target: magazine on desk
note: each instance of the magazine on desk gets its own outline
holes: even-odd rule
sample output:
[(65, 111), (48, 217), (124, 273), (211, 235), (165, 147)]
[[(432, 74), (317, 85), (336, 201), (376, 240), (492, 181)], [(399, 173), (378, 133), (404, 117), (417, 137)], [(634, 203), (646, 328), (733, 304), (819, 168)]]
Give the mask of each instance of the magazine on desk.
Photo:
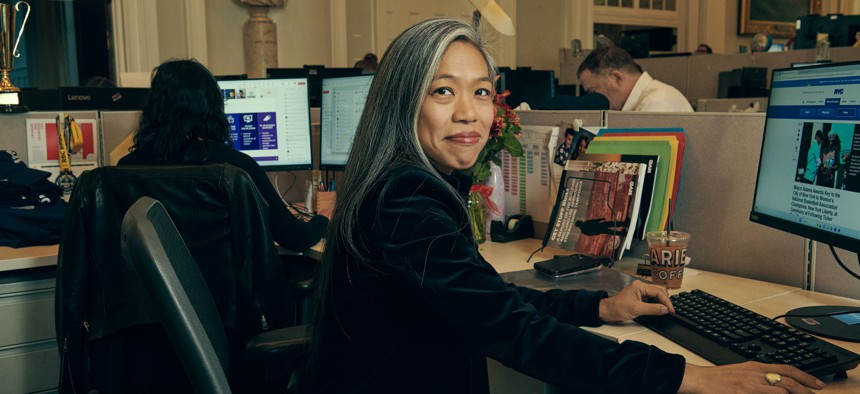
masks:
[(570, 160), (566, 164), (559, 187), (558, 193), (544, 241), (544, 245), (572, 251), (578, 253), (618, 260), (623, 256), (625, 245), (630, 243), (637, 220), (642, 192), (640, 185), (644, 179), (646, 164), (603, 161)]
[[(631, 239), (644, 239), (645, 228), (651, 214), (652, 200), (653, 197), (657, 165), (660, 156), (652, 155), (612, 154), (595, 154), (587, 153), (580, 156), (580, 160), (593, 161), (605, 161), (631, 163), (642, 163), (646, 165), (644, 173), (639, 173), (644, 177), (637, 185), (641, 193), (641, 199), (639, 205), (638, 216), (635, 220), (635, 226), (630, 226), (635, 230)], [(631, 245), (629, 244), (624, 247), (629, 249)]]

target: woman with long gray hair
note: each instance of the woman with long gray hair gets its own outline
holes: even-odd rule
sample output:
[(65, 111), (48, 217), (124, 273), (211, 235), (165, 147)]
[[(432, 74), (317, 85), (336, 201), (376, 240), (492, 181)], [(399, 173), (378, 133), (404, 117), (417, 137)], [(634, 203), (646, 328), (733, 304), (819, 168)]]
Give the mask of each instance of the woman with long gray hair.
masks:
[[(819, 389), (819, 382), (791, 367), (750, 363), (740, 366), (704, 368), (686, 364), (684, 358), (635, 341), (616, 343), (593, 335), (578, 327), (627, 320), (643, 314), (663, 314), (674, 311), (665, 288), (638, 282), (609, 298), (605, 292), (555, 290), (543, 292), (507, 284), (478, 252), (471, 233), (465, 199), (472, 182), (462, 171), (472, 165), (487, 140), (496, 111), (492, 101), (494, 66), (475, 28), (455, 20), (424, 21), (406, 30), (393, 41), (380, 63), (357, 131), (328, 232), (323, 262), (316, 276), (311, 359), (300, 392), (335, 393), (489, 393), (486, 356), (528, 375), (579, 392), (699, 392), (737, 388), (747, 393), (768, 389), (764, 371), (782, 374), (785, 387), (805, 390), (797, 381)], [(645, 297), (655, 297), (656, 303), (642, 302)]]

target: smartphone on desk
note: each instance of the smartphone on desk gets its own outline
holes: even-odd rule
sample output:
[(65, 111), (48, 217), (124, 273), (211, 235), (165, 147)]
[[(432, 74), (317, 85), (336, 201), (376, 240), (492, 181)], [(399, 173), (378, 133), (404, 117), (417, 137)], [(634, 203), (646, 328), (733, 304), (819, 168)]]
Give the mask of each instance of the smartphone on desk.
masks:
[(557, 278), (574, 275), (578, 275), (599, 269), (606, 259), (599, 257), (582, 254), (575, 254), (571, 255), (556, 255), (553, 259), (537, 262), (533, 265), (536, 271), (553, 278)]

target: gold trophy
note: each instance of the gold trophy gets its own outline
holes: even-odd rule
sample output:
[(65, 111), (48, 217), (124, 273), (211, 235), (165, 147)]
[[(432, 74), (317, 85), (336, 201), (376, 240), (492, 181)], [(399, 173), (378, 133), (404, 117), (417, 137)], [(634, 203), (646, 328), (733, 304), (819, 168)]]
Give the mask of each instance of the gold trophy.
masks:
[[(17, 49), (25, 25), (29, 16), (31, 6), (23, 0), (13, 4), (0, 1), (0, 113), (16, 113), (30, 111), (27, 107), (20, 104), (19, 97), (20, 88), (13, 85), (9, 78), (10, 73), (13, 67), (13, 60), (21, 55)], [(26, 6), (26, 10), (20, 31), (15, 40), (16, 14), (22, 4)]]

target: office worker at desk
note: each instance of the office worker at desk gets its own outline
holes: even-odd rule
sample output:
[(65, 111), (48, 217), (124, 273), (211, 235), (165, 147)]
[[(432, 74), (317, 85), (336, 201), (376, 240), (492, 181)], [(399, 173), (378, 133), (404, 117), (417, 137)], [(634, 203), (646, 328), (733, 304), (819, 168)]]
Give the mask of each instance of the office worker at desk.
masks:
[(222, 94), (214, 77), (203, 65), (193, 60), (168, 60), (153, 71), (150, 96), (141, 114), (139, 128), (134, 137), (134, 143), (129, 154), (119, 160), (118, 165), (194, 164), (229, 163), (246, 171), (270, 207), (270, 228), (273, 238), (279, 245), (297, 252), (305, 250), (318, 243), (324, 234), (328, 221), (326, 217), (318, 215), (305, 222), (296, 218), (287, 208), (263, 171), (251, 157), (233, 148), (231, 143)]
[(577, 76), (585, 91), (601, 93), (608, 98), (611, 110), (654, 112), (693, 112), (692, 106), (683, 94), (674, 87), (654, 79), (648, 72), (644, 72), (641, 68), (625, 50), (615, 45), (606, 45), (597, 48), (590, 52), (580, 65), (577, 71)]
[[(494, 66), (475, 28), (455, 20), (440, 19), (421, 22), (400, 34), (389, 46), (371, 86), (339, 192), (321, 267), (317, 273), (313, 320), (314, 333), (309, 367), (299, 393), (488, 393), (486, 356), (535, 378), (580, 392), (783, 392), (810, 393), (806, 387), (821, 388), (823, 383), (789, 366), (751, 363), (718, 367), (700, 367), (686, 364), (684, 358), (632, 340), (618, 344), (577, 328), (627, 320), (643, 314), (664, 314), (674, 310), (664, 288), (638, 281), (609, 298), (605, 292), (551, 290), (543, 292), (504, 283), (498, 273), (480, 255), (472, 237), (465, 200), (471, 182), (462, 170), (471, 166), (487, 140), (495, 112), (492, 97)], [(780, 374), (781, 380), (772, 386), (765, 377), (767, 373)], [(647, 296), (658, 300), (653, 303), (642, 302)]]

